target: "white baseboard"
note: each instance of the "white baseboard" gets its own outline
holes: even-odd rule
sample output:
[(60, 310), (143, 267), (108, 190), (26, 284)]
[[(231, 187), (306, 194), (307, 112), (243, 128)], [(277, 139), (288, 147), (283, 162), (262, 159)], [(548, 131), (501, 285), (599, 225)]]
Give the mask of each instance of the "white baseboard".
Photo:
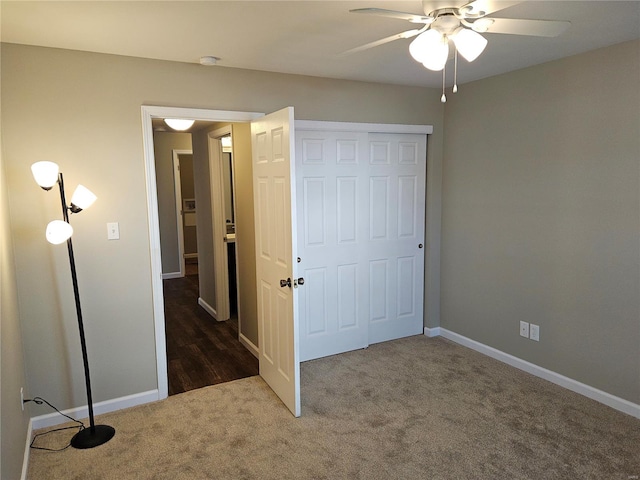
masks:
[(169, 273), (163, 273), (162, 275), (162, 279), (164, 280), (169, 279), (182, 278), (185, 276), (180, 272), (171, 272)]
[(430, 327), (424, 327), (424, 335), (430, 338), (440, 336), (441, 332), (440, 331), (440, 327), (428, 328)]
[(240, 343), (244, 345), (256, 358), (259, 358), (259, 350), (257, 346), (246, 337), (242, 334), (240, 333), (239, 335), (239, 339)]
[(438, 327), (434, 329), (425, 329), (425, 336), (438, 336), (433, 332), (437, 329), (440, 336), (493, 358), (514, 367), (596, 401), (629, 415), (640, 418), (640, 405), (631, 402), (557, 373), (526, 361), (446, 329)]
[(32, 440), (33, 424), (32, 419), (30, 419), (28, 425), (25, 448), (23, 458), (23, 463), (21, 475), (21, 480), (26, 480), (27, 476), (30, 456), (30, 449), (31, 451), (30, 445)]
[[(158, 389), (118, 398), (93, 404), (94, 415), (98, 415), (152, 402), (159, 400), (159, 392)], [(55, 412), (31, 418), (30, 426), (32, 430), (36, 430), (65, 423), (69, 420)], [(62, 411), (64, 413), (76, 419), (84, 419), (88, 417), (88, 409), (87, 405)]]
[(210, 315), (215, 319), (218, 320), (216, 310), (212, 307), (204, 300), (200, 297), (198, 299), (198, 304)]

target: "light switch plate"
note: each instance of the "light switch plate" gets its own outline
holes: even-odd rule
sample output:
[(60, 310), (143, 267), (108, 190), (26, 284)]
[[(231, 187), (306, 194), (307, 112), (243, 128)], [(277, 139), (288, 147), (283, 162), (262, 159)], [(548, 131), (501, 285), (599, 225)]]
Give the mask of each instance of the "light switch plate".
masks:
[(118, 222), (110, 222), (112, 223), (107, 223), (107, 230), (108, 234), (107, 236), (108, 240), (118, 240), (120, 237), (119, 230), (119, 226)]

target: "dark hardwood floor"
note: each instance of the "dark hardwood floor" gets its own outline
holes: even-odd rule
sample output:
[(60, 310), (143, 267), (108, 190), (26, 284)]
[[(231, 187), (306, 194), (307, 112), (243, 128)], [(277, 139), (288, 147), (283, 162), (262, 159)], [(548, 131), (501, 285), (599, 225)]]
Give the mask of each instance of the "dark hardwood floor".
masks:
[(238, 332), (237, 317), (224, 322), (218, 322), (205, 312), (198, 304), (198, 275), (189, 274), (183, 278), (164, 280), (165, 327), (166, 331), (169, 395), (172, 395), (194, 389), (256, 375), (259, 373), (258, 360), (238, 341)]

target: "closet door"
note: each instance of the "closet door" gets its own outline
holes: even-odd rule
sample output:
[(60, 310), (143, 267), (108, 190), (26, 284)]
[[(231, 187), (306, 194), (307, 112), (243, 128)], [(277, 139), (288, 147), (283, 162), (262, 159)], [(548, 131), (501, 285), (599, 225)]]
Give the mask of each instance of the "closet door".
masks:
[(368, 238), (365, 244), (368, 258), (369, 303), (368, 308), (369, 340), (370, 344), (423, 333), (425, 191), (426, 175), (426, 136), (410, 134), (368, 134), (369, 169), (368, 208), (366, 212), (368, 220)]
[(300, 338), (300, 357), (303, 361), (365, 347), (370, 344), (421, 333), (423, 329), (425, 176), (426, 172), (426, 134), (388, 134), (341, 131), (308, 131), (296, 129), (296, 188), (297, 194), (299, 271), (304, 278), (305, 287), (299, 290)]
[(367, 210), (368, 165), (367, 134), (354, 132), (312, 132), (296, 130), (296, 170), (298, 217), (298, 239), (299, 269), (305, 281), (304, 288), (299, 289), (300, 325), (300, 352), (302, 361), (366, 347), (368, 343), (368, 257), (362, 247), (367, 238), (367, 220), (362, 213)]

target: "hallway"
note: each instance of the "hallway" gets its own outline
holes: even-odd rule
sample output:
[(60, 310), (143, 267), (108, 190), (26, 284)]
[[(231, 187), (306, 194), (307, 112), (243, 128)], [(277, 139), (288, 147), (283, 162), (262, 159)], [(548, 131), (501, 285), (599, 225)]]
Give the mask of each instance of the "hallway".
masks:
[(222, 383), (259, 374), (258, 360), (239, 342), (237, 318), (233, 318), (225, 322), (218, 322), (210, 316), (197, 304), (198, 294), (198, 274), (188, 270), (185, 277), (163, 281), (164, 292), (165, 320), (169, 390), (169, 396), (210, 385)]

